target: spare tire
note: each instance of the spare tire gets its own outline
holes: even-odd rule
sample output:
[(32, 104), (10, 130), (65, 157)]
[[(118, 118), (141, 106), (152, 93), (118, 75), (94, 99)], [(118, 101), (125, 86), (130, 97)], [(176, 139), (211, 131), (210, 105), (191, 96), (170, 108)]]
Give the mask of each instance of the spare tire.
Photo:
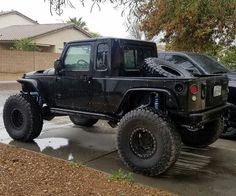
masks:
[(144, 60), (143, 68), (144, 74), (144, 75), (150, 77), (160, 77), (177, 78), (175, 77), (186, 78), (193, 77), (193, 75), (189, 72), (183, 68), (178, 66), (178, 67), (171, 63), (157, 58), (148, 58)]

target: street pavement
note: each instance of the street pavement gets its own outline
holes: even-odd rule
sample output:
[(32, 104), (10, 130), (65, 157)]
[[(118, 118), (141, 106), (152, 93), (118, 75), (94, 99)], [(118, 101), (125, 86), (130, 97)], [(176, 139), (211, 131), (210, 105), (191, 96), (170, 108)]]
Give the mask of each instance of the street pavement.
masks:
[[(90, 167), (110, 173), (119, 169), (129, 171), (122, 163), (118, 156), (116, 148), (116, 133), (117, 129), (113, 129), (104, 121), (99, 121), (94, 127), (88, 128), (79, 127), (71, 123), (68, 117), (60, 117), (56, 118), (51, 121), (45, 121), (41, 135), (31, 143), (23, 143), (12, 140), (6, 132), (3, 124), (2, 115), (3, 106), (5, 101), (9, 95), (18, 93), (14, 90), (3, 89), (0, 93), (0, 142), (20, 147), (63, 159), (80, 163)], [(153, 187), (182, 195), (190, 196), (201, 195), (208, 196), (212, 195), (216, 196), (219, 195), (236, 196), (236, 141), (220, 139), (209, 147), (204, 149), (189, 148), (183, 145), (181, 152), (181, 156), (175, 165), (163, 175), (156, 177), (146, 177), (138, 174), (134, 174), (135, 181)]]

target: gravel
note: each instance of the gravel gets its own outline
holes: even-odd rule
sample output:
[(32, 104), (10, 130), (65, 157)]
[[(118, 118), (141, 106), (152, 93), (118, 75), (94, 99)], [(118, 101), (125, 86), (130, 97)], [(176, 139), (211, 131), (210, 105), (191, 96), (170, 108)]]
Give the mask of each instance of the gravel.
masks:
[(73, 195), (115, 195), (120, 196), (131, 195), (141, 195), (170, 196), (172, 194), (135, 183), (131, 183), (124, 181), (110, 181), (108, 174), (77, 164), (58, 159), (12, 146), (0, 144), (0, 195), (14, 196), (41, 195), (64, 195), (68, 196)]

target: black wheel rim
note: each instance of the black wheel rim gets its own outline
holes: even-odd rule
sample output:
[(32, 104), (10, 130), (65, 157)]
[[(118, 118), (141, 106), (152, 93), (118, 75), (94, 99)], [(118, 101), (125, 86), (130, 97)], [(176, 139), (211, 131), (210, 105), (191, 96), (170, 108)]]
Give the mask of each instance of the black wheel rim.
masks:
[(156, 152), (157, 146), (156, 140), (154, 136), (149, 130), (142, 128), (136, 128), (132, 133), (130, 139), (130, 146), (134, 154), (139, 157), (143, 159), (146, 159), (152, 157), (155, 152)]
[(14, 109), (11, 114), (11, 120), (13, 125), (16, 129), (20, 129), (23, 125), (23, 119), (24, 121), (23, 115), (21, 111), (17, 109)]

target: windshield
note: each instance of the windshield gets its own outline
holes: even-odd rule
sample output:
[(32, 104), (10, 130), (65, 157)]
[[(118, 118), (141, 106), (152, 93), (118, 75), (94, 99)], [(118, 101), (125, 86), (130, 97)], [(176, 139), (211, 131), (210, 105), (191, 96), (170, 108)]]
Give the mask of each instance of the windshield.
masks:
[(216, 60), (213, 58), (209, 56), (200, 54), (188, 54), (191, 58), (197, 62), (204, 70), (210, 74), (225, 73), (227, 73), (229, 70), (226, 68)]

